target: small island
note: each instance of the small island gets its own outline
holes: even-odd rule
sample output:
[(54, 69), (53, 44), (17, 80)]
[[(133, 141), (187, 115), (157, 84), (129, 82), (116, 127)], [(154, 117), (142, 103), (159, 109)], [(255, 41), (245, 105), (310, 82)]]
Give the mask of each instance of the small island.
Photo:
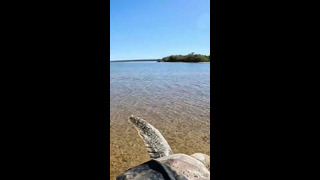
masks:
[(163, 59), (158, 60), (158, 62), (188, 62), (192, 63), (203, 62), (210, 62), (210, 55), (204, 55), (191, 53), (187, 55), (172, 55), (167, 57), (161, 58)]

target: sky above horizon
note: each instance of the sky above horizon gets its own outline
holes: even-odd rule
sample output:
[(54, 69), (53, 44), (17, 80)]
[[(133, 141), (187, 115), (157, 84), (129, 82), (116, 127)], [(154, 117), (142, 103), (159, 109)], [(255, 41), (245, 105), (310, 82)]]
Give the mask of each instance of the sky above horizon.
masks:
[(197, 54), (201, 54), (210, 55), (210, 0), (139, 0), (135, 1), (131, 0), (110, 0), (110, 60), (154, 59), (162, 58), (166, 56), (182, 54), (183, 55), (193, 52)]

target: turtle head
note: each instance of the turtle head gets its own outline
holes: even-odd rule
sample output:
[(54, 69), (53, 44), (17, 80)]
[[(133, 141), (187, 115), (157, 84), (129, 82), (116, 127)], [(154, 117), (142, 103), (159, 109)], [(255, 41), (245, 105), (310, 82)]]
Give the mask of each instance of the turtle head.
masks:
[(129, 117), (129, 122), (131, 122), (135, 127), (139, 129), (143, 129), (147, 124), (148, 123), (144, 120), (138, 117), (136, 117), (132, 115)]
[(206, 155), (208, 154), (198, 153), (196, 153), (190, 156), (198, 160), (204, 164), (209, 171), (210, 171), (210, 156)]
[(168, 143), (161, 133), (154, 127), (146, 121), (138, 117), (130, 116), (129, 118), (129, 122), (131, 122), (134, 126), (138, 132), (140, 136), (144, 141), (151, 159), (156, 159), (160, 157), (167, 156), (172, 154), (172, 151)]
[(133, 123), (135, 125), (141, 124), (141, 119), (132, 115), (129, 117), (129, 122)]

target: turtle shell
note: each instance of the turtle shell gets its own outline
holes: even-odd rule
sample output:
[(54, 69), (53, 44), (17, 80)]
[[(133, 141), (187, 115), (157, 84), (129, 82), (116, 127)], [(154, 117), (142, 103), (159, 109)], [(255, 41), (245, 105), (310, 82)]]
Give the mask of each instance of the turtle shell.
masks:
[(151, 160), (132, 168), (117, 176), (116, 180), (188, 180), (188, 179), (181, 175), (180, 175), (172, 169), (167, 165), (156, 160)]

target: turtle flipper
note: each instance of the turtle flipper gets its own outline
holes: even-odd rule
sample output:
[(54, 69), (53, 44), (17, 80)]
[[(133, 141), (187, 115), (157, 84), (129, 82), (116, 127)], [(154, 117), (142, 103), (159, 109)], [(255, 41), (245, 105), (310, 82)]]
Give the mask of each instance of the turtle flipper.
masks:
[(159, 131), (150, 124), (144, 120), (138, 117), (130, 116), (129, 118), (129, 122), (131, 122), (135, 127), (138, 130), (139, 134), (144, 141), (151, 159), (156, 159), (162, 157), (167, 156), (172, 154), (172, 151), (169, 145), (165, 139)]

